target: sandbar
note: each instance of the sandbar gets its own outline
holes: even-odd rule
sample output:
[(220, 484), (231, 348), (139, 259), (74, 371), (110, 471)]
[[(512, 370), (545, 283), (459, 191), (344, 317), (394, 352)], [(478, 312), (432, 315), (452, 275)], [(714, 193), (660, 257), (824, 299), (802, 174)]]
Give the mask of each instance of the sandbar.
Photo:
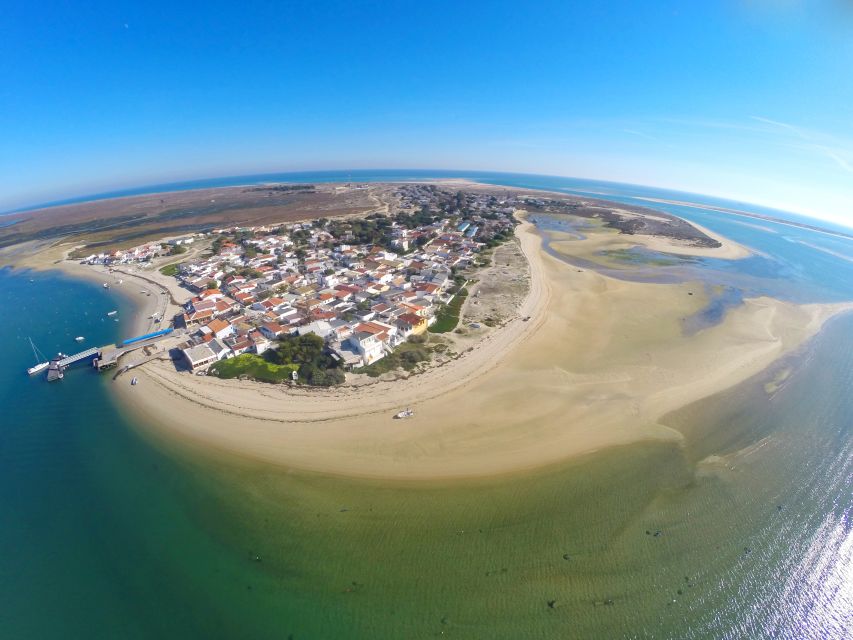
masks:
[[(522, 223), (515, 232), (530, 265), (531, 288), (516, 317), (455, 361), (406, 379), (322, 390), (195, 376), (177, 370), (171, 362), (153, 362), (138, 371), (139, 385), (111, 384), (121, 405), (142, 425), (173, 438), (289, 468), (339, 475), (402, 479), (465, 478), (517, 472), (548, 465), (607, 447), (649, 440), (681, 440), (681, 434), (659, 422), (668, 412), (733, 386), (766, 369), (773, 361), (806, 343), (833, 315), (853, 308), (850, 303), (797, 305), (765, 297), (748, 299), (719, 324), (687, 337), (682, 331), (681, 320), (701, 310), (708, 300), (699, 283), (662, 284), (629, 282), (566, 264), (542, 251), (542, 238), (531, 223)], [(416, 410), (413, 418), (396, 421), (391, 415), (407, 406)], [(581, 253), (585, 242), (603, 244), (598, 234), (576, 245)], [(606, 232), (612, 243), (623, 242), (625, 237)]]

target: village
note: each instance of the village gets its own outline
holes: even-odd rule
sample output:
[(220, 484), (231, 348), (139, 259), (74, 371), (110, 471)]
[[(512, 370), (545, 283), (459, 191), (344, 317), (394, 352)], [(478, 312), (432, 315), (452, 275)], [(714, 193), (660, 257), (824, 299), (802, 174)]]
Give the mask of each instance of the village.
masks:
[[(176, 278), (181, 286), (194, 294), (172, 321), (186, 339), (181, 350), (185, 366), (199, 375), (207, 372), (225, 377), (241, 376), (270, 381), (295, 381), (324, 386), (343, 382), (345, 371), (365, 370), (409, 344), (423, 342), (426, 331), (454, 331), (469, 279), (488, 263), (481, 256), (513, 237), (514, 213), (522, 201), (513, 196), (474, 191), (453, 191), (430, 184), (403, 184), (392, 187), (384, 211), (353, 217), (320, 219), (274, 226), (217, 228), (208, 232), (87, 256), (82, 262), (107, 266), (152, 263), (159, 256), (189, 256), (159, 269), (161, 273)], [(202, 247), (206, 251), (189, 254), (188, 247)]]

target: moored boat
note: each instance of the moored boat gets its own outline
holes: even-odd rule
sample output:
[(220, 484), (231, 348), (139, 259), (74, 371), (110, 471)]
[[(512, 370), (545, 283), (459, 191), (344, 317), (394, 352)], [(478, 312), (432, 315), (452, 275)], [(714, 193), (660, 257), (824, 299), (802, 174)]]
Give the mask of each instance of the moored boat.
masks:
[(49, 366), (49, 362), (41, 362), (32, 367), (28, 368), (27, 372), (30, 376), (40, 372), (44, 370)]
[(414, 415), (414, 411), (410, 408), (408, 408), (402, 411), (401, 411), (394, 415), (394, 419), (404, 419), (412, 417)]
[(30, 342), (34, 355), (36, 361), (35, 365), (27, 369), (28, 375), (33, 375), (46, 369), (49, 365), (49, 363), (44, 356), (35, 345), (31, 338), (28, 338)]

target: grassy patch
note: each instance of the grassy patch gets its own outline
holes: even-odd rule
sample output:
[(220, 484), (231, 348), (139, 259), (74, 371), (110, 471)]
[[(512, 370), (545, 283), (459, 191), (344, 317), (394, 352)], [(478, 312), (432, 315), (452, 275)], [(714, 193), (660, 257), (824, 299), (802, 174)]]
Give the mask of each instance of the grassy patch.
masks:
[(372, 364), (357, 370), (360, 373), (364, 373), (372, 377), (377, 377), (385, 373), (401, 368), (407, 371), (411, 371), (421, 362), (428, 361), (431, 357), (432, 347), (426, 345), (421, 342), (410, 342), (412, 341), (401, 344), (397, 347), (392, 354), (389, 354)]
[(175, 263), (176, 264), (169, 264), (159, 269), (160, 273), (167, 276), (174, 277), (178, 274), (179, 264)]
[(462, 288), (447, 306), (445, 306), (438, 312), (436, 321), (427, 329), (432, 333), (446, 333), (451, 331), (457, 326), (462, 305), (463, 305), (468, 294), (467, 289)]
[(666, 266), (674, 266), (686, 262), (692, 262), (692, 259), (675, 256), (672, 256), (657, 252), (641, 250), (634, 248), (628, 249), (619, 249), (602, 251), (598, 254), (605, 258), (618, 263), (633, 265)]
[(275, 383), (291, 380), (291, 373), (298, 369), (298, 365), (290, 364), (279, 365), (271, 363), (258, 355), (246, 353), (232, 358), (219, 361), (210, 366), (210, 373), (224, 379), (236, 378), (243, 375), (259, 381)]

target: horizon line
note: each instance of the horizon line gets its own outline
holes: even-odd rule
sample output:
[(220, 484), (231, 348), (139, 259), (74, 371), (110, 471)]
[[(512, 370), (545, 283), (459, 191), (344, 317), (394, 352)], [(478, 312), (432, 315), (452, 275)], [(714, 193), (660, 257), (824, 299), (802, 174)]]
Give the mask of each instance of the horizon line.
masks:
[[(107, 200), (185, 191), (257, 185), (260, 179), (266, 177), (327, 174), (390, 173), (427, 173), (446, 174), (446, 178), (465, 177), (460, 174), (480, 174), (496, 176), (524, 176), (572, 180), (667, 191), (674, 193), (715, 199), (733, 204), (753, 206), (780, 213), (804, 217), (819, 223), (840, 227), (853, 232), (853, 225), (816, 217), (812, 214), (783, 209), (755, 202), (661, 186), (603, 179), (560, 175), (556, 174), (489, 170), (417, 168), (359, 168), (355, 169), (312, 169), (201, 177), (175, 181), (142, 184), (32, 204), (7, 210), (0, 211), (1, 217), (54, 208)], [(200, 185), (196, 183), (224, 181), (238, 181), (244, 179), (248, 181), (225, 185)], [(326, 183), (358, 181), (354, 180), (330, 180)], [(277, 179), (279, 183), (299, 182), (285, 179)], [(646, 199), (641, 196), (626, 195), (633, 198)], [(366, 182), (383, 182), (367, 179)], [(517, 188), (510, 185), (496, 185)], [(611, 194), (593, 194), (606, 196)], [(408, 181), (401, 178), (400, 182)], [(544, 192), (550, 189), (542, 188)]]

